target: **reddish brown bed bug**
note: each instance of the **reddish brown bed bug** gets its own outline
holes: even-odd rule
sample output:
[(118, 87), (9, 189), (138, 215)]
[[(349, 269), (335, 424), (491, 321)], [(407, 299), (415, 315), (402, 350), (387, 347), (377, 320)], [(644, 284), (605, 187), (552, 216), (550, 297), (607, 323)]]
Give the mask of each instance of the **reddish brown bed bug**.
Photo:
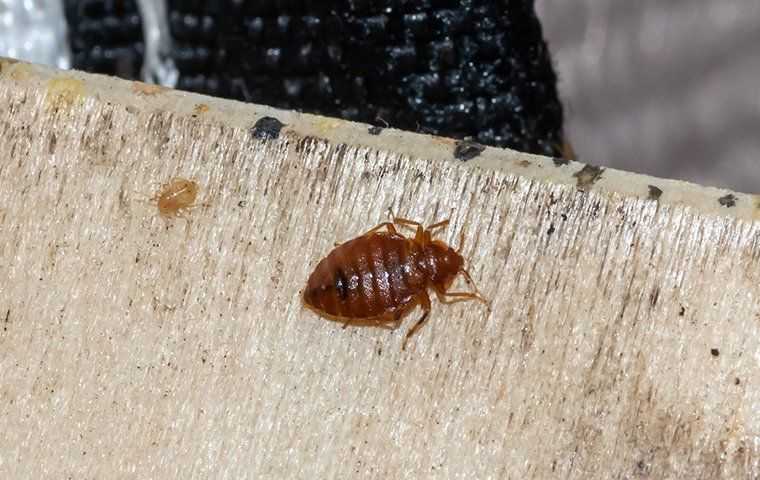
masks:
[(194, 206), (200, 188), (197, 182), (187, 179), (178, 177), (163, 185), (152, 199), (157, 205), (160, 215), (166, 219), (181, 216), (183, 212), (188, 210)]
[[(404, 315), (418, 305), (422, 307), (422, 315), (406, 334), (402, 346), (404, 350), (410, 337), (422, 327), (428, 318), (431, 306), (427, 288), (432, 288), (441, 303), (449, 304), (461, 301), (478, 300), (488, 305), (488, 301), (480, 295), (464, 265), (464, 260), (460, 253), (462, 246), (455, 250), (442, 241), (432, 239), (432, 233), (449, 225), (448, 219), (424, 228), (421, 223), (393, 216), (392, 222), (381, 223), (364, 234), (334, 248), (316, 267), (310, 276), (303, 294), (304, 304), (325, 318), (343, 323), (343, 327), (351, 326), (374, 326), (395, 330), (400, 324)], [(449, 287), (460, 273), (473, 288), (474, 292), (448, 292)], [(408, 238), (398, 232), (393, 224), (417, 228), (414, 238)]]

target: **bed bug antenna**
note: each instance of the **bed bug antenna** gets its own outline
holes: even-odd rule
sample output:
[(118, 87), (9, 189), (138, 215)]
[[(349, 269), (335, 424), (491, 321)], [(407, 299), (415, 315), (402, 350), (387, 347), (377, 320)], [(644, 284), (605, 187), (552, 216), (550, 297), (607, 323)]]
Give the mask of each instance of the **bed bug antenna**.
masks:
[(461, 272), (464, 277), (466, 282), (474, 289), (474, 293), (472, 298), (477, 300), (481, 302), (486, 305), (489, 311), (491, 310), (491, 306), (489, 301), (482, 296), (468, 271), (466, 269), (462, 269)]
[(460, 233), (459, 245), (456, 251), (460, 255), (464, 247), (465, 233), (464, 229), (462, 229)]

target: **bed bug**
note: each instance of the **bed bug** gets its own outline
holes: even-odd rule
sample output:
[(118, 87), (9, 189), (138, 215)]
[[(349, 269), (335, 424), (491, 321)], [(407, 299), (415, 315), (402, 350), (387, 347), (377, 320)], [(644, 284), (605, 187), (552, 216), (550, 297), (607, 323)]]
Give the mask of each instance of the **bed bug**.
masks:
[(193, 207), (197, 198), (200, 188), (197, 182), (183, 178), (178, 177), (163, 185), (152, 199), (157, 205), (160, 215), (165, 218), (171, 218), (181, 216), (183, 212)]
[[(399, 326), (403, 316), (419, 304), (423, 314), (407, 332), (402, 345), (405, 350), (408, 341), (425, 323), (430, 313), (431, 305), (428, 289), (432, 288), (441, 303), (449, 304), (461, 301), (476, 300), (488, 305), (487, 300), (480, 295), (464, 265), (464, 260), (460, 253), (463, 244), (456, 251), (443, 241), (432, 239), (433, 232), (449, 225), (448, 218), (425, 228), (419, 222), (393, 217), (391, 222), (381, 223), (363, 235), (335, 247), (316, 267), (310, 276), (303, 294), (304, 304), (325, 318), (343, 323), (343, 328), (350, 326), (375, 326), (394, 330)], [(448, 292), (449, 287), (460, 273), (473, 288), (474, 292)], [(398, 233), (394, 225), (416, 228), (415, 236), (410, 238)]]

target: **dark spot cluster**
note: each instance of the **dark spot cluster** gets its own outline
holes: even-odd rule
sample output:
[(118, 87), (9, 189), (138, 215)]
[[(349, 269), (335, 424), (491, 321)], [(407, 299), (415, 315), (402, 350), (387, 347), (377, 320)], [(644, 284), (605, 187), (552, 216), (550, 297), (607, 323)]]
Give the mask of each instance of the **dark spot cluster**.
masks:
[(378, 126), (372, 126), (368, 128), (368, 133), (371, 135), (380, 135), (380, 134), (383, 130), (383, 128)]
[(728, 194), (718, 199), (719, 204), (725, 207), (730, 208), (735, 206), (737, 202), (737, 199), (735, 195), (731, 194)]

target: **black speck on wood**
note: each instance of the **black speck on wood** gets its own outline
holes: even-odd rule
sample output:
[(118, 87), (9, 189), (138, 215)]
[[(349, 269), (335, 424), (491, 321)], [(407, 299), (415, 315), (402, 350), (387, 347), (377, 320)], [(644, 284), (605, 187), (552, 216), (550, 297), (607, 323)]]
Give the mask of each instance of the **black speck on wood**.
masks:
[(274, 117), (263, 117), (255, 123), (250, 132), (253, 137), (261, 140), (278, 138), (281, 130), (284, 124)]
[(467, 161), (472, 159), (478, 156), (485, 150), (485, 146), (474, 142), (464, 140), (456, 142), (456, 146), (454, 152), (454, 157), (462, 161)]

